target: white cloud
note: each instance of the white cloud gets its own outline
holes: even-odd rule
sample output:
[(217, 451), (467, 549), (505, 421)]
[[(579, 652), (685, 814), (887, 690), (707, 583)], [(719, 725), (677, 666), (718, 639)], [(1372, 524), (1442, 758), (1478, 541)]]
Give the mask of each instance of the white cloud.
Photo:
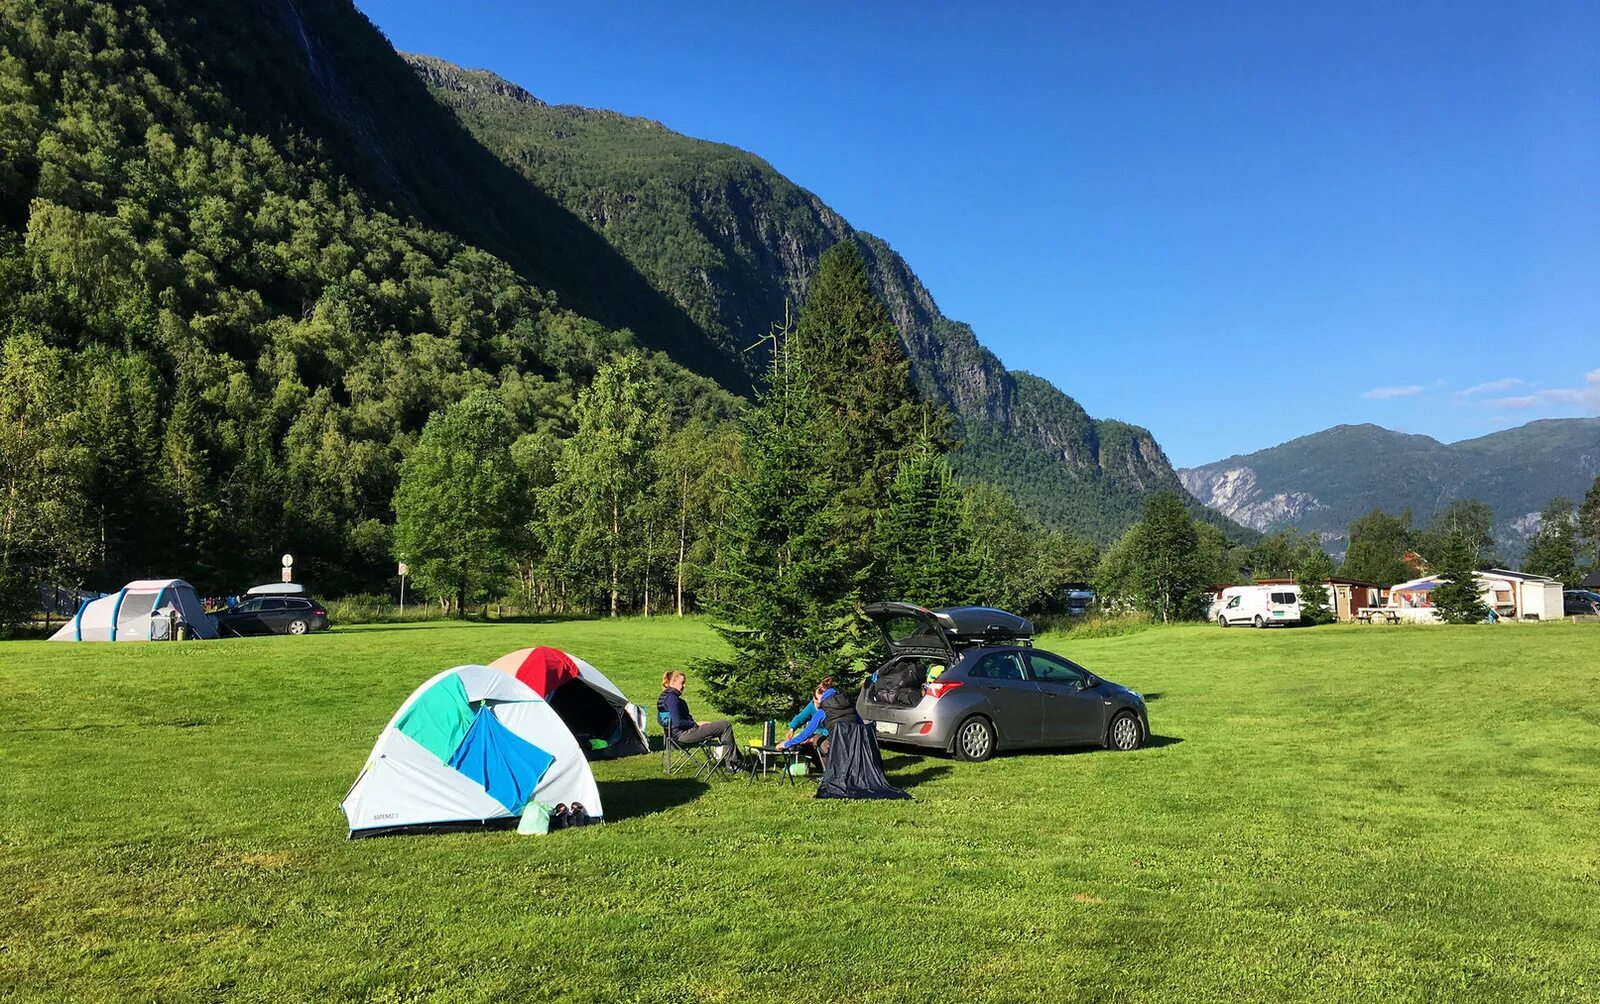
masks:
[(1538, 390), (1535, 395), (1542, 401), (1560, 404), (1575, 405), (1587, 412), (1600, 412), (1600, 368), (1586, 372), (1584, 376), (1585, 387), (1549, 388)]
[(1523, 384), (1523, 379), (1512, 377), (1507, 377), (1484, 382), (1456, 392), (1456, 396), (1463, 397), (1486, 393), (1500, 392), (1510, 390)]
[(1576, 388), (1550, 388), (1537, 391), (1537, 396), (1542, 399), (1561, 402), (1581, 402), (1585, 396), (1585, 390)]
[(1409, 385), (1407, 386), (1387, 386), (1373, 388), (1363, 393), (1364, 398), (1376, 400), (1385, 400), (1414, 395), (1422, 392), (1424, 388), (1419, 385)]
[(1524, 409), (1536, 406), (1539, 402), (1539, 397), (1535, 395), (1527, 395), (1501, 398), (1488, 402), (1492, 406), (1502, 408)]

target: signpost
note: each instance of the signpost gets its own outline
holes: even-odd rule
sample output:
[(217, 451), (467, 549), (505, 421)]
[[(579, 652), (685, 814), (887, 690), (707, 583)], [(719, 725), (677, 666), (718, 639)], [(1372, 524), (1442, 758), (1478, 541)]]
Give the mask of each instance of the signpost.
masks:
[(292, 582), (292, 574), (293, 558), (292, 554), (286, 553), (282, 556), (281, 562), (282, 566), (281, 580), (284, 584)]
[(405, 579), (409, 572), (409, 565), (403, 560), (398, 563), (397, 569), (400, 580), (400, 598), (399, 609), (402, 615), (404, 611), (405, 589)]

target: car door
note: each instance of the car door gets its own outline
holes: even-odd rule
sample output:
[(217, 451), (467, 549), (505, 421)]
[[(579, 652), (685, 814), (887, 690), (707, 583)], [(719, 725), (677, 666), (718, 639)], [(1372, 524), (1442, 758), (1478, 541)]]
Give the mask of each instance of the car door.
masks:
[(287, 600), (270, 598), (262, 600), (259, 617), (262, 633), (287, 633), (287, 624), (290, 619)]
[(1223, 608), (1223, 615), (1230, 624), (1240, 619), (1242, 615), (1240, 608), (1242, 603), (1242, 597), (1236, 594), (1230, 598)]
[(1068, 745), (1099, 742), (1105, 730), (1105, 703), (1092, 675), (1069, 661), (1045, 652), (1032, 651), (1027, 654), (1027, 661), (1035, 683), (1041, 692), (1042, 710), (1042, 740), (1049, 745)]
[(1016, 745), (1033, 745), (1040, 742), (1042, 734), (1041, 698), (1037, 686), (1029, 679), (1021, 654), (1015, 651), (1003, 651), (986, 654), (967, 672), (967, 683), (983, 692), (990, 709), (990, 715), (1003, 742)]
[(259, 618), (262, 601), (258, 598), (252, 598), (237, 604), (226, 616), (224, 621), (229, 633), (241, 635), (250, 635), (262, 633), (262, 629)]

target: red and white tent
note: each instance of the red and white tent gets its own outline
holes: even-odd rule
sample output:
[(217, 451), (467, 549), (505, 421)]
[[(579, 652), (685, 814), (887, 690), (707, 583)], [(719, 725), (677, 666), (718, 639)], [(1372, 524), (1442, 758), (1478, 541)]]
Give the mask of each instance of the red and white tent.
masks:
[(514, 651), (491, 662), (490, 667), (513, 676), (549, 703), (576, 738), (590, 759), (610, 759), (648, 752), (648, 744), (644, 731), (644, 714), (601, 672), (583, 660), (554, 648), (539, 646)]

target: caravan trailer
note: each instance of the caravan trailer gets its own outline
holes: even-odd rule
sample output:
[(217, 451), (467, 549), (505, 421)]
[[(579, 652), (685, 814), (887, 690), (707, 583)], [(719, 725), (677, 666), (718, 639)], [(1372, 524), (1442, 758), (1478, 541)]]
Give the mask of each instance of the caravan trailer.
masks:
[(1247, 624), (1259, 628), (1274, 624), (1284, 625), (1300, 623), (1301, 618), (1296, 585), (1270, 585), (1231, 586), (1224, 588), (1210, 607), (1207, 617), (1222, 627)]

